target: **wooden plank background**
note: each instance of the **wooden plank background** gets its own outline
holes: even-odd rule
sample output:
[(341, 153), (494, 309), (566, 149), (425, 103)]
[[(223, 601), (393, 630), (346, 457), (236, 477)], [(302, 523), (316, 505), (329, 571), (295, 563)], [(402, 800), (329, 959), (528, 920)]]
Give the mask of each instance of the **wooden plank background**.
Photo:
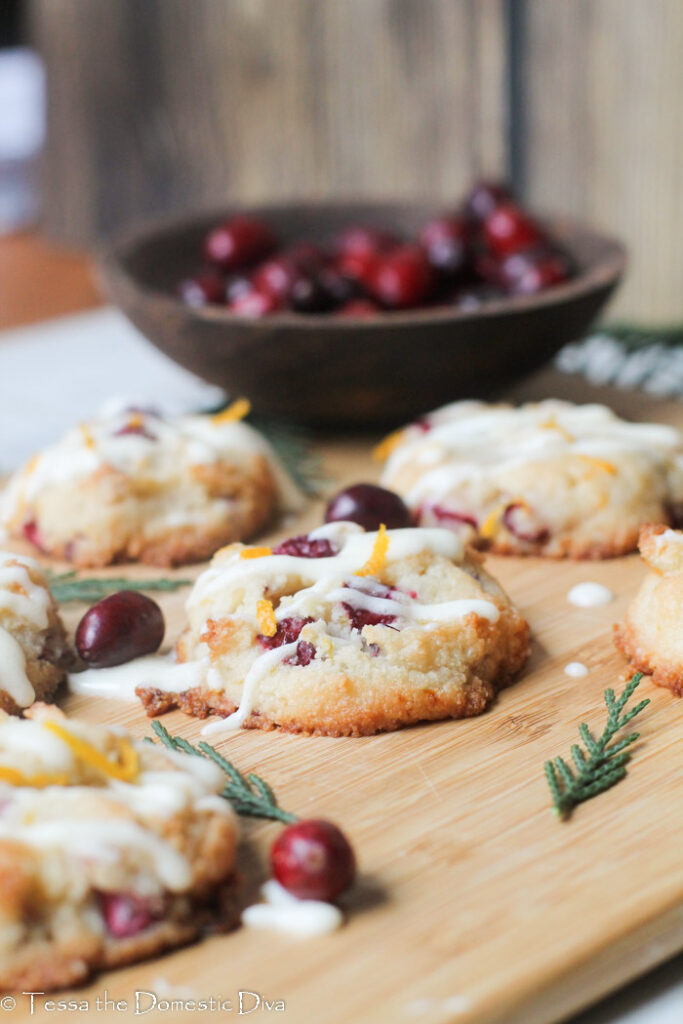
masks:
[(50, 128), (46, 167), (46, 228), (55, 239), (87, 243), (138, 217), (241, 200), (361, 195), (434, 197), (435, 206), (452, 201), (477, 174), (512, 175), (523, 194), (540, 207), (569, 212), (626, 238), (632, 253), (632, 271), (612, 311), (622, 317), (665, 322), (682, 318), (683, 134), (680, 129), (683, 88), (683, 4), (678, 0), (374, 0), (134, 0), (31, 0), (33, 34), (47, 61), (50, 85)]

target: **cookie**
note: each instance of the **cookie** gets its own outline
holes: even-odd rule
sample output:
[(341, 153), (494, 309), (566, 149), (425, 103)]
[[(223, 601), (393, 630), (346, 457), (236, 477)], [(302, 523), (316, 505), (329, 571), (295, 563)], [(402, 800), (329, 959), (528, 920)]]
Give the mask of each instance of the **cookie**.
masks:
[(660, 525), (645, 526), (640, 535), (640, 552), (650, 571), (627, 612), (625, 624), (615, 628), (615, 639), (618, 647), (636, 669), (652, 676), (655, 683), (670, 688), (677, 696), (683, 696), (683, 532)]
[(256, 535), (281, 509), (299, 505), (301, 498), (264, 438), (251, 427), (235, 419), (234, 406), (215, 416), (187, 416), (169, 420), (150, 410), (122, 408), (119, 403), (96, 418), (73, 429), (58, 442), (33, 459), (12, 478), (0, 502), (0, 521), (13, 537), (25, 537), (41, 551), (86, 568), (133, 560), (165, 566), (205, 560), (224, 544)]
[(683, 514), (683, 439), (679, 431), (668, 425), (625, 422), (605, 407), (549, 400), (517, 407), (463, 401), (441, 408), (387, 440), (379, 451), (388, 456), (381, 480), (382, 485), (400, 494), (420, 525), (448, 527), (478, 545), (502, 554), (601, 559), (635, 550), (641, 526), (650, 520), (675, 524)]
[(63, 625), (43, 571), (36, 560), (0, 550), (0, 711), (18, 714), (37, 700), (50, 701), (54, 696), (71, 662), (71, 653)]
[(177, 644), (178, 660), (201, 664), (204, 681), (179, 693), (151, 687), (137, 689), (149, 714), (156, 714), (175, 706), (202, 718), (213, 712), (230, 718), (207, 725), (206, 733), (241, 727), (281, 728), (288, 731), (341, 736), (366, 735), (422, 721), (471, 716), (484, 711), (525, 662), (528, 651), (528, 625), (498, 585), (451, 531), (440, 529), (404, 529), (367, 533), (354, 523), (330, 523), (305, 536), (289, 539), (272, 550), (233, 545), (219, 552), (196, 583), (188, 602), (189, 626)]
[(57, 710), (36, 706), (29, 721), (4, 717), (0, 722), (0, 990), (45, 991), (80, 983), (97, 970), (134, 962), (196, 938), (208, 921), (214, 920), (233, 882), (237, 824), (231, 807), (219, 794), (225, 782), (222, 771), (206, 760), (129, 738), (122, 730), (65, 719)]

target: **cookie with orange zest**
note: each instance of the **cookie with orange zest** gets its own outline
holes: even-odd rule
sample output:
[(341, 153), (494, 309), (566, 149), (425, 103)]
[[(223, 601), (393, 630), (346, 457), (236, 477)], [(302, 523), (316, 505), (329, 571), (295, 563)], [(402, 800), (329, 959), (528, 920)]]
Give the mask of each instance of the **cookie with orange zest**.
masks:
[(501, 554), (581, 558), (608, 558), (634, 550), (641, 526), (650, 520), (674, 524), (683, 507), (683, 436), (669, 425), (626, 422), (600, 404), (579, 406), (556, 399), (516, 406), (469, 401), (457, 402), (437, 410), (392, 436), (382, 451), (386, 459), (381, 485), (398, 493), (421, 525), (450, 528), (467, 541)]
[(239, 399), (216, 415), (165, 418), (154, 411), (115, 404), (71, 431), (16, 473), (0, 498), (0, 523), (15, 537), (27, 540), (40, 550), (83, 567), (133, 561), (168, 566), (204, 560), (225, 544), (255, 536), (281, 511), (299, 508), (303, 499), (264, 437), (243, 421), (251, 408), (247, 399)]
[(0, 717), (0, 991), (47, 991), (80, 983), (97, 970), (134, 962), (196, 938), (208, 923), (221, 923), (225, 901), (233, 886), (237, 823), (230, 805), (220, 796), (225, 780), (221, 770), (208, 761), (137, 740), (116, 729), (68, 719), (56, 709), (36, 704), (26, 719)]
[(440, 529), (380, 530), (368, 533), (352, 522), (335, 522), (284, 542), (257, 557), (243, 557), (251, 550), (237, 544), (220, 551), (197, 581), (187, 604), (189, 623), (177, 646), (178, 660), (199, 663), (204, 681), (176, 694), (149, 686), (136, 691), (150, 715), (176, 707), (198, 717), (219, 716), (205, 727), (210, 733), (257, 727), (331, 735), (365, 735), (426, 720), (464, 717), (482, 712), (522, 666), (528, 651), (528, 625), (492, 578), (452, 532)]

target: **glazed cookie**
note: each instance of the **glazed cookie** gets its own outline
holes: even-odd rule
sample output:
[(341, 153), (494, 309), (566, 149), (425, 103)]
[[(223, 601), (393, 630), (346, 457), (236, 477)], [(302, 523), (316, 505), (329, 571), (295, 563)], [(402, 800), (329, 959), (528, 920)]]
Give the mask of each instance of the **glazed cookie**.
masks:
[(36, 560), (0, 550), (0, 711), (18, 714), (36, 700), (47, 701), (52, 699), (71, 661), (71, 654), (63, 625), (43, 571)]
[(628, 552), (636, 548), (640, 526), (651, 520), (674, 524), (683, 514), (683, 437), (674, 427), (656, 424), (627, 423), (601, 405), (578, 406), (555, 399), (518, 407), (463, 401), (441, 408), (386, 440), (378, 454), (388, 456), (380, 483), (401, 495), (420, 525), (444, 525), (496, 553), (579, 558), (607, 558)]
[(97, 418), (78, 426), (19, 471), (11, 480), (0, 503), (0, 521), (13, 536), (24, 536), (42, 551), (84, 567), (136, 560), (164, 566), (204, 560), (225, 543), (253, 536), (269, 522), (279, 508), (297, 506), (300, 496), (263, 437), (236, 418), (249, 407), (236, 405), (215, 416), (188, 416), (170, 420), (148, 410), (112, 407)]
[(657, 684), (670, 688), (676, 695), (683, 696), (683, 532), (660, 525), (648, 525), (642, 530), (639, 545), (642, 556), (650, 571), (629, 608), (624, 625), (615, 629), (616, 644), (636, 669), (650, 675)]
[(366, 735), (426, 720), (466, 717), (483, 712), (524, 663), (528, 652), (528, 625), (503, 592), (452, 532), (441, 529), (407, 529), (366, 533), (354, 523), (330, 523), (308, 535), (287, 540), (272, 550), (233, 545), (219, 552), (197, 582), (188, 602), (189, 627), (177, 644), (178, 660), (201, 664), (204, 682), (180, 693), (147, 687), (136, 690), (151, 715), (176, 706), (201, 718), (213, 712), (229, 718), (207, 725), (206, 733), (241, 727), (280, 727), (284, 730), (332, 735)]
[(29, 721), (4, 717), (0, 722), (0, 990), (47, 990), (78, 984), (95, 971), (136, 961), (194, 939), (208, 922), (216, 919), (233, 878), (237, 825), (231, 806), (219, 794), (225, 783), (223, 772), (207, 760), (128, 738), (121, 730), (66, 719), (55, 709), (36, 706)]

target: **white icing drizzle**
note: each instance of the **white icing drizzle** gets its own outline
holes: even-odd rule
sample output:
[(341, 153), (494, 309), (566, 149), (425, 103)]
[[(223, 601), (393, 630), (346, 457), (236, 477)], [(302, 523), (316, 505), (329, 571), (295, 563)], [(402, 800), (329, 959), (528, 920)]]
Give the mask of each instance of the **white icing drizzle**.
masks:
[(564, 671), (566, 675), (576, 678), (581, 678), (588, 675), (589, 670), (582, 662), (571, 662), (565, 666)]
[(202, 684), (205, 674), (205, 665), (201, 662), (176, 663), (170, 656), (149, 655), (116, 667), (99, 669), (89, 669), (82, 672), (69, 674), (68, 683), (71, 693), (136, 702), (136, 686), (150, 686), (166, 692), (182, 692)]
[(261, 893), (265, 902), (247, 907), (242, 913), (242, 921), (244, 925), (251, 928), (272, 930), (296, 937), (311, 938), (326, 934), (338, 929), (343, 924), (343, 916), (338, 907), (326, 902), (315, 900), (302, 900), (292, 895), (275, 880), (270, 880), (262, 886)]
[(41, 571), (37, 562), (29, 558), (5, 551), (0, 551), (0, 690), (4, 690), (20, 708), (28, 707), (35, 699), (35, 691), (26, 673), (26, 658), (24, 650), (14, 635), (15, 628), (29, 626), (39, 630), (45, 629), (49, 622), (50, 595), (46, 587), (34, 582), (29, 573), (29, 568)]
[(632, 452), (642, 453), (669, 473), (679, 472), (683, 441), (680, 432), (669, 425), (624, 422), (605, 406), (593, 404), (579, 406), (556, 399), (514, 407), (469, 401), (452, 403), (426, 417), (430, 430), (408, 427), (399, 444), (388, 458), (380, 482), (390, 487), (406, 464), (426, 467), (403, 497), (412, 508), (427, 500), (435, 504), (464, 485), (484, 480), (494, 474), (533, 462), (554, 458), (565, 453), (604, 459)]
[[(273, 649), (259, 656), (252, 665), (244, 681), (241, 701), (238, 710), (227, 717), (207, 724), (202, 729), (202, 735), (211, 735), (240, 728), (252, 712), (254, 706), (258, 685), (268, 674), (281, 665), (286, 658), (295, 654), (297, 647), (297, 641)], [(211, 685), (210, 673), (207, 684)]]
[(567, 599), (569, 603), (582, 608), (589, 608), (601, 606), (609, 604), (614, 598), (613, 592), (603, 585), (598, 582), (587, 581), (574, 585), (567, 594)]

